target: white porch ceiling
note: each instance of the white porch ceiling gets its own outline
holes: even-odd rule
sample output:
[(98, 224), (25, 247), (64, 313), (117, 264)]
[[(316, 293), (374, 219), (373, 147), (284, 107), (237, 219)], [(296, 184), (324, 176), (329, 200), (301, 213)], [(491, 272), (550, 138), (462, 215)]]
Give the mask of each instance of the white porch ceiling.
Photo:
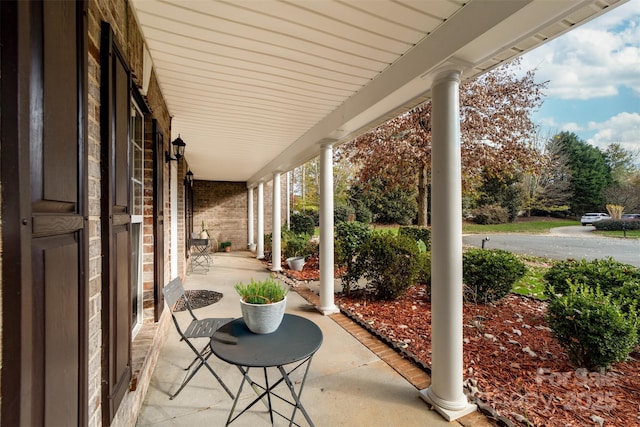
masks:
[(334, 0), (131, 0), (172, 118), (172, 140), (179, 135), (187, 143), (186, 158), (197, 179), (246, 182), (250, 185), (271, 178), (274, 171), (285, 172), (317, 155), (322, 144), (340, 144), (429, 99), (432, 73), (444, 65), (462, 68), (464, 80), (477, 76), (621, 4), (627, 0)]

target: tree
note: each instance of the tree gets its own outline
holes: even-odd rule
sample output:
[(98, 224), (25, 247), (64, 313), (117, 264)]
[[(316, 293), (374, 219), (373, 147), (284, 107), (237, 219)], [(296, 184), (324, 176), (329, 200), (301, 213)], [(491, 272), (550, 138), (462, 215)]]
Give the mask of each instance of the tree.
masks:
[(523, 189), (520, 175), (505, 175), (487, 174), (480, 188), (480, 193), (478, 202), (478, 206), (498, 205), (506, 209), (508, 213), (508, 221), (513, 222), (517, 217), (519, 211), (523, 204)]
[(604, 190), (603, 195), (607, 203), (624, 206), (625, 212), (637, 212), (640, 208), (640, 169), (638, 166), (638, 160), (640, 156), (640, 152), (626, 150), (619, 144), (610, 144), (605, 151), (607, 163), (611, 169), (612, 178), (613, 184)]
[[(463, 191), (467, 194), (473, 194), (481, 183), (484, 176), (512, 175), (535, 168), (537, 153), (530, 143), (529, 135), (535, 135), (535, 127), (530, 118), (531, 111), (540, 106), (545, 83), (535, 83), (534, 72), (530, 71), (521, 77), (517, 77), (514, 70), (520, 65), (517, 60), (469, 82), (462, 84), (460, 90), (463, 181)], [(389, 189), (402, 188), (413, 191), (418, 186), (418, 225), (427, 225), (428, 198), (431, 167), (431, 131), (430, 127), (431, 103), (428, 102), (391, 120), (346, 144), (342, 150), (343, 156), (359, 166), (356, 180), (366, 187), (377, 178), (382, 178), (387, 184)]]
[(550, 137), (547, 141), (539, 158), (540, 165), (533, 172), (525, 174), (523, 178), (523, 207), (530, 216), (532, 212), (557, 213), (562, 212), (566, 213), (570, 208), (570, 202), (573, 196), (571, 181), (571, 170), (568, 164), (567, 155), (562, 152), (561, 145), (557, 139)]
[(356, 209), (356, 219), (362, 221), (358, 216), (358, 209), (364, 207), (371, 213), (373, 222), (384, 224), (395, 224), (408, 225), (412, 223), (416, 216), (417, 212), (415, 189), (411, 190), (404, 189), (398, 186), (391, 188), (382, 178), (377, 178), (367, 186), (355, 185), (352, 189), (352, 204)]
[[(320, 194), (320, 161), (318, 156), (293, 170), (293, 186), (292, 191), (295, 196), (294, 209), (300, 211), (313, 210), (317, 210), (319, 206)], [(346, 161), (337, 162), (338, 154), (338, 150), (334, 154), (333, 169), (334, 199), (335, 205), (343, 204), (347, 204), (349, 197), (348, 193), (354, 173), (353, 166), (350, 162)]]
[(605, 155), (606, 161), (611, 170), (612, 179), (614, 184), (621, 184), (626, 182), (639, 172), (637, 164), (640, 157), (640, 152), (636, 151), (631, 151), (624, 149), (619, 143), (614, 143), (609, 145), (605, 151)]
[(553, 137), (559, 146), (560, 153), (566, 155), (572, 178), (571, 183), (573, 195), (571, 202), (571, 210), (575, 213), (583, 213), (589, 211), (604, 209), (605, 202), (602, 191), (611, 184), (612, 180), (610, 167), (607, 163), (605, 154), (598, 149), (579, 139), (574, 133), (562, 132)]

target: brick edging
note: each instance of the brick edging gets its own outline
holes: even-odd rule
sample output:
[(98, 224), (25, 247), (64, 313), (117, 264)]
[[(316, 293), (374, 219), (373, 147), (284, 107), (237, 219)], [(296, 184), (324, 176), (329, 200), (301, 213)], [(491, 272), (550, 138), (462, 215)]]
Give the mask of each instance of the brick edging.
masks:
[[(418, 360), (416, 356), (402, 348), (345, 309), (339, 307), (340, 313), (329, 315), (329, 317), (398, 373), (418, 390), (426, 389), (431, 383), (431, 368), (422, 361)], [(478, 405), (478, 410), (457, 420), (460, 425), (469, 427), (482, 426), (499, 426), (514, 427), (510, 420), (498, 415), (495, 410), (476, 398), (471, 397), (472, 401)], [(319, 296), (309, 288), (288, 276), (284, 276), (284, 281), (291, 285), (292, 289), (311, 304), (315, 306), (320, 304)]]

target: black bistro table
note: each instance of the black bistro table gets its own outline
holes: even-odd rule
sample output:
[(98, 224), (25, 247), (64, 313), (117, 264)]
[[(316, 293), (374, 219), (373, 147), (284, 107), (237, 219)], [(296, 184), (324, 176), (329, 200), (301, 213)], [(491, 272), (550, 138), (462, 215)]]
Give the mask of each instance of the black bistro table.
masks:
[[(241, 317), (224, 325), (212, 336), (210, 345), (213, 353), (222, 360), (237, 366), (244, 376), (237, 393), (226, 424), (230, 424), (260, 400), (268, 406), (272, 426), (274, 412), (292, 423), (299, 408), (310, 426), (314, 425), (300, 401), (300, 397), (313, 356), (322, 344), (323, 336), (319, 327), (313, 322), (300, 316), (285, 314), (281, 324), (275, 332), (268, 334), (256, 334), (250, 331)], [(234, 417), (234, 411), (245, 382), (249, 383), (258, 396), (245, 408)], [(290, 418), (272, 408), (272, 397), (279, 399), (294, 407)], [(288, 375), (304, 366), (304, 374), (297, 393)], [(253, 381), (249, 374), (250, 368), (262, 368), (264, 376), (264, 386)], [(269, 385), (266, 369), (271, 367), (276, 367), (280, 374), (280, 379)], [(292, 397), (284, 397), (273, 391), (284, 380)], [(263, 401), (266, 395), (267, 402)]]

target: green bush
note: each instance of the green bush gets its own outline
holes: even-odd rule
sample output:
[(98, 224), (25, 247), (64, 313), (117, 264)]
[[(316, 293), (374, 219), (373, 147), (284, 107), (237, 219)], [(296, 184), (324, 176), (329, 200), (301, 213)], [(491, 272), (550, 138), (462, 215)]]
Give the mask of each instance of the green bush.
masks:
[(475, 223), (484, 225), (493, 224), (501, 224), (509, 222), (509, 211), (505, 208), (497, 204), (490, 204), (492, 205), (487, 205), (476, 208), (471, 211), (472, 218)]
[(552, 300), (549, 304), (547, 318), (548, 323), (558, 341), (567, 352), (571, 361), (578, 366), (594, 370), (605, 368), (615, 362), (624, 360), (635, 347), (637, 340), (637, 319), (635, 312), (627, 314), (623, 313), (619, 306), (598, 288), (594, 289), (581, 284), (577, 286), (570, 285), (566, 295)]
[(343, 204), (339, 204), (334, 207), (334, 223), (337, 224), (348, 221), (351, 219), (355, 219), (355, 210), (352, 206)]
[(601, 220), (593, 224), (596, 230), (601, 231), (612, 231), (633, 230), (640, 230), (640, 221), (634, 220)]
[(362, 247), (356, 256), (354, 262), (349, 265), (343, 280), (343, 285), (350, 289), (363, 276), (367, 281), (367, 287), (373, 291), (374, 297), (388, 300), (397, 298), (403, 295), (407, 289), (415, 284), (420, 273), (418, 248), (414, 240), (404, 236), (395, 236), (390, 234), (374, 233)]
[(306, 257), (312, 254), (314, 249), (312, 244), (310, 243), (308, 235), (300, 234), (294, 234), (290, 232), (288, 233), (283, 233), (282, 250), (283, 255), (285, 258), (301, 256), (305, 256)]
[(295, 234), (300, 234), (313, 235), (315, 229), (315, 225), (313, 217), (299, 212), (294, 212), (290, 218), (290, 227), (291, 231)]
[(620, 287), (612, 291), (611, 294), (612, 299), (620, 306), (624, 313), (628, 313), (634, 310), (637, 310), (640, 305), (640, 280), (629, 280)]
[(371, 232), (367, 225), (356, 221), (344, 222), (340, 223), (335, 226), (335, 234), (334, 238), (335, 242), (335, 246), (336, 262), (340, 265), (348, 265), (354, 257), (359, 249), (369, 238)]
[(431, 281), (431, 252), (424, 252), (420, 251), (418, 255), (418, 275), (416, 281), (419, 283), (427, 285), (427, 287), (430, 287)]
[(610, 294), (615, 290), (621, 287), (626, 282), (632, 280), (640, 280), (640, 269), (631, 265), (625, 264), (607, 258), (605, 259), (589, 261), (585, 260), (574, 260), (570, 259), (563, 261), (555, 262), (547, 271), (544, 276), (545, 284), (545, 292), (549, 297), (554, 298), (554, 294), (565, 294), (568, 290), (568, 282), (582, 283), (594, 290), (598, 285), (604, 293)]
[(357, 203), (354, 208), (355, 216), (355, 220), (362, 223), (367, 224), (371, 223), (372, 219), (372, 212), (365, 206), (361, 203)]
[(500, 299), (509, 294), (514, 283), (525, 275), (527, 269), (521, 260), (509, 252), (502, 250), (469, 249), (463, 255), (463, 279), (466, 286), (465, 297), (466, 302), (486, 303)]
[(414, 226), (400, 226), (398, 232), (399, 235), (403, 235), (411, 238), (415, 240), (416, 242), (421, 241), (425, 244), (427, 251), (430, 250), (431, 244), (431, 231), (428, 227)]

